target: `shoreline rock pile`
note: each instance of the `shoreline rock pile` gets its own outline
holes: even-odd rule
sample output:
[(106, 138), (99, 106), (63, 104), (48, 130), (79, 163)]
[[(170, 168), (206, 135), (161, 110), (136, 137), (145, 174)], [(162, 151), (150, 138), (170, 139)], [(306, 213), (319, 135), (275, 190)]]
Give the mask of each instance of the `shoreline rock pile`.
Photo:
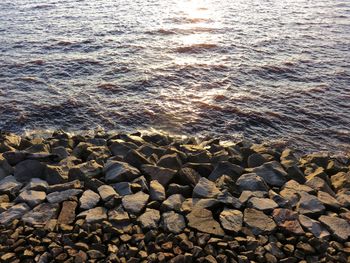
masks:
[(331, 157), (323, 152), (296, 158), (291, 150), (243, 141), (233, 144), (223, 144), (217, 139), (200, 140), (193, 138), (181, 139), (162, 134), (117, 134), (97, 133), (93, 136), (71, 135), (59, 130), (49, 138), (31, 138), (8, 133), (0, 134), (0, 262), (234, 262), (350, 262), (350, 159), (346, 156)]

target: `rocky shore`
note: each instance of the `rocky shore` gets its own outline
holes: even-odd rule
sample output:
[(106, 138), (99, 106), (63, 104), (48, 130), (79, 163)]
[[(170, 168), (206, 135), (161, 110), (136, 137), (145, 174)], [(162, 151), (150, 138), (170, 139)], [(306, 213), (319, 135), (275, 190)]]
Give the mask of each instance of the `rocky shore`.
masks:
[(1, 132), (0, 139), (0, 262), (211, 262), (282, 262), (286, 263), (303, 262), (350, 262), (350, 156), (331, 156), (325, 153), (315, 153), (296, 158), (291, 150), (269, 145), (258, 145), (247, 141), (225, 144), (216, 139), (201, 140), (194, 138), (182, 139), (159, 133), (147, 134), (117, 134), (97, 133), (92, 136), (70, 135), (62, 131), (56, 131), (48, 138), (34, 138)]

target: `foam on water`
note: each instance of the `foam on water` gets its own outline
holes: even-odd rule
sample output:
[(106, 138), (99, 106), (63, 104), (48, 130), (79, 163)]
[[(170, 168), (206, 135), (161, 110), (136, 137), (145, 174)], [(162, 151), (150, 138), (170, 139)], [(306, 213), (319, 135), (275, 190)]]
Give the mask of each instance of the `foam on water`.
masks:
[(136, 129), (148, 129), (152, 127), (175, 133), (193, 135), (215, 135), (227, 139), (244, 137), (260, 141), (282, 140), (306, 152), (317, 150), (349, 150), (350, 139), (350, 3), (346, 0), (299, 0), (277, 1), (243, 0), (234, 1), (218, 0), (176, 0), (162, 1), (128, 0), (124, 1), (104, 0), (99, 1), (11, 0), (1, 0), (0, 8), (0, 129), (18, 132), (63, 128), (73, 132), (98, 127), (113, 130), (132, 131)]

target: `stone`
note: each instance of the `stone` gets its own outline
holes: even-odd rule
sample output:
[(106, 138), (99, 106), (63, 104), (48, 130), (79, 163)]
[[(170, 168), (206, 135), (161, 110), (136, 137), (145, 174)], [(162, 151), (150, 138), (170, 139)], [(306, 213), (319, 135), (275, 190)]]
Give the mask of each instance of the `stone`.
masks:
[(36, 160), (24, 160), (16, 165), (15, 167), (14, 176), (18, 182), (28, 182), (33, 178), (39, 178), (44, 179), (45, 165)]
[(188, 197), (192, 196), (192, 187), (188, 185), (181, 185), (173, 183), (171, 184), (169, 184), (166, 190), (166, 195), (169, 196), (175, 194), (181, 194), (186, 197)]
[(100, 195), (91, 190), (88, 190), (84, 191), (80, 199), (79, 198), (80, 205), (80, 209), (88, 210), (93, 208), (97, 205), (100, 200)]
[(331, 177), (331, 181), (332, 185), (336, 191), (338, 191), (344, 189), (350, 189), (350, 172), (344, 173), (346, 172), (339, 172)]
[(141, 169), (143, 173), (144, 173), (150, 177), (152, 181), (153, 180), (157, 180), (160, 184), (161, 183), (165, 188), (168, 184), (173, 178), (176, 173), (176, 171), (171, 169), (160, 167), (152, 165), (143, 165)]
[(279, 207), (286, 208), (287, 208), (291, 207), (290, 203), (287, 199), (283, 198), (283, 197), (272, 190), (270, 190), (269, 193), (269, 198), (277, 203)]
[(267, 161), (262, 154), (256, 153), (254, 153), (250, 155), (247, 160), (248, 167), (251, 168), (257, 167), (262, 165)]
[(168, 168), (174, 170), (178, 170), (181, 168), (182, 164), (181, 160), (178, 156), (177, 153), (172, 153), (174, 154), (167, 154), (162, 156), (157, 163), (157, 166), (162, 166), (160, 167)]
[(68, 176), (70, 181), (75, 180), (79, 180), (85, 182), (89, 181), (93, 178), (97, 178), (101, 176), (103, 171), (103, 167), (94, 160), (91, 160), (84, 163), (79, 164), (72, 167), (69, 170)]
[(14, 170), (10, 164), (8, 162), (1, 154), (0, 157), (0, 180), (1, 180), (6, 177), (10, 175), (11, 174), (13, 174)]
[(146, 209), (146, 210), (142, 215), (138, 217), (137, 221), (143, 229), (156, 229), (158, 228), (158, 224), (160, 220), (160, 213), (158, 210), (152, 209)]
[(221, 227), (219, 223), (214, 219), (211, 211), (207, 209), (199, 207), (194, 207), (192, 211), (186, 216), (188, 221), (188, 226), (202, 232), (215, 235), (218, 236), (222, 236), (224, 235), (224, 231)]
[(335, 238), (343, 242), (348, 240), (350, 236), (350, 224), (345, 220), (344, 219), (332, 216), (329, 216), (321, 215), (318, 220), (323, 224), (326, 226), (326, 227)]
[(64, 171), (61, 166), (50, 165), (46, 165), (44, 173), (44, 177), (48, 184), (52, 185), (53, 184), (60, 184), (65, 182), (68, 178), (68, 172)]
[(17, 198), (16, 200), (19, 202), (23, 202), (27, 203), (30, 207), (33, 207), (43, 202), (46, 198), (46, 193), (41, 191), (27, 190), (26, 190), (22, 192), (21, 193)]
[(298, 213), (288, 209), (278, 208), (273, 211), (272, 215), (274, 220), (278, 226), (280, 228), (293, 234), (297, 235), (301, 235), (305, 234), (305, 233), (298, 220)]
[(133, 194), (132, 188), (132, 184), (128, 182), (119, 182), (121, 183), (117, 183), (113, 185), (113, 187), (119, 195), (123, 196)]
[(140, 176), (140, 171), (136, 168), (128, 164), (128, 163), (116, 161), (109, 161), (104, 165), (105, 180), (107, 183), (128, 182), (133, 180)]
[(110, 150), (114, 156), (119, 156), (122, 158), (124, 158), (131, 149), (136, 149), (137, 147), (137, 146), (131, 143), (127, 143), (124, 141), (119, 139), (117, 140), (113, 140), (111, 144), (109, 147)]
[(258, 210), (265, 211), (271, 211), (276, 208), (278, 207), (277, 203), (274, 201), (268, 198), (265, 198), (251, 197), (248, 202), (248, 206)]
[(348, 193), (338, 193), (336, 196), (337, 199), (336, 199), (340, 206), (343, 207), (350, 209), (350, 192), (346, 192)]
[(166, 212), (162, 214), (162, 223), (164, 230), (175, 234), (181, 233), (184, 230), (186, 226), (185, 219), (182, 215), (174, 212), (175, 211), (169, 211), (171, 212)]
[(264, 163), (263, 165), (250, 169), (249, 168), (249, 172), (254, 173), (264, 179), (264, 180), (268, 185), (273, 186), (281, 187), (282, 186), (286, 183), (287, 179), (287, 174), (279, 162), (275, 161), (271, 161), (271, 162)]
[(28, 212), (22, 217), (22, 221), (26, 223), (27, 224), (35, 226), (44, 226), (52, 219), (57, 217), (58, 212), (59, 208), (59, 204), (55, 203), (54, 204), (46, 203), (42, 203), (37, 206), (32, 210)]
[(193, 198), (214, 198), (218, 196), (221, 192), (220, 191), (216, 186), (215, 183), (209, 180), (204, 177), (201, 177), (194, 189), (193, 190)]
[(213, 171), (209, 176), (208, 179), (212, 181), (215, 181), (219, 178), (224, 175), (228, 175), (229, 176), (235, 180), (242, 174), (243, 170), (243, 168), (235, 164), (233, 164), (227, 161), (222, 161), (224, 162), (219, 162)]
[(14, 196), (17, 195), (17, 194), (22, 187), (23, 184), (22, 183), (17, 181), (15, 177), (10, 175), (4, 178), (0, 181), (0, 193), (3, 194), (9, 194)]
[(166, 197), (165, 192), (165, 188), (156, 180), (152, 180), (150, 183), (150, 200), (155, 201), (164, 201)]
[(320, 152), (319, 153), (315, 153), (309, 154), (303, 158), (303, 161), (307, 163), (312, 163), (316, 164), (316, 165), (321, 167), (326, 168), (328, 163), (329, 157), (328, 153)]
[(189, 167), (184, 167), (183, 166), (176, 177), (178, 182), (183, 185), (189, 185), (193, 187), (196, 185), (201, 177), (199, 173), (195, 170)]
[(315, 191), (315, 190), (308, 186), (303, 184), (301, 184), (294, 180), (288, 180), (290, 181), (286, 182), (282, 188), (283, 189), (290, 189), (294, 190), (295, 193), (300, 192), (314, 193)]
[(60, 184), (52, 185), (49, 186), (47, 190), (47, 193), (59, 192), (62, 191), (74, 189), (79, 189), (83, 188), (83, 183), (78, 180), (74, 180), (72, 181)]
[(129, 215), (120, 205), (118, 208), (114, 209), (108, 211), (108, 217), (109, 221), (113, 222), (114, 223), (120, 224), (129, 223), (130, 219)]
[(124, 161), (137, 168), (140, 169), (142, 165), (148, 164), (152, 164), (144, 155), (140, 153), (135, 150), (131, 149), (132, 150), (129, 150), (124, 159)]
[(106, 208), (102, 207), (97, 207), (90, 209), (79, 214), (77, 217), (85, 216), (85, 219), (87, 223), (95, 223), (100, 222), (106, 219), (107, 219), (107, 212)]
[(317, 197), (319, 201), (321, 201), (326, 207), (330, 209), (337, 210), (340, 208), (340, 204), (337, 199), (336, 199), (328, 193), (322, 191), (318, 191)]
[(243, 215), (241, 211), (227, 208), (225, 208), (220, 214), (220, 216), (219, 216), (222, 227), (226, 230), (231, 231), (237, 233), (241, 230), (243, 222)]
[(118, 196), (118, 195), (112, 186), (106, 185), (102, 185), (97, 189), (101, 198), (105, 203), (114, 197)]
[(124, 196), (122, 199), (122, 203), (125, 209), (130, 213), (135, 214), (139, 214), (145, 207), (148, 201), (149, 197), (149, 195), (144, 193), (141, 191), (137, 193), (136, 194)]
[(79, 189), (70, 189), (68, 190), (67, 190), (59, 192), (54, 192), (47, 195), (46, 198), (47, 199), (49, 203), (60, 203), (64, 201), (69, 200), (74, 197), (82, 193), (83, 191)]
[(299, 202), (298, 202), (296, 210), (300, 213), (309, 216), (313, 216), (317, 215), (322, 214), (325, 209), (325, 208), (321, 201), (317, 199), (318, 198), (305, 192), (301, 192), (299, 193), (300, 197)]
[(246, 204), (249, 200), (250, 198), (255, 197), (262, 198), (267, 197), (267, 192), (263, 191), (249, 191), (247, 190), (242, 192), (239, 198), (239, 200), (242, 204)]
[(75, 220), (75, 213), (77, 206), (77, 202), (73, 201), (64, 201), (62, 205), (62, 208), (58, 218), (58, 223), (61, 224), (72, 224)]
[(28, 190), (41, 191), (46, 192), (49, 186), (47, 182), (46, 181), (39, 178), (32, 178), (28, 184), (27, 184), (23, 190)]
[(27, 204), (23, 203), (19, 203), (21, 204), (17, 204), (11, 207), (7, 210), (6, 211), (1, 213), (0, 216), (0, 224), (2, 225), (6, 225), (12, 222), (16, 219), (22, 218), (23, 214), (24, 214), (31, 209), (30, 208)]
[(181, 208), (182, 204), (185, 200), (185, 198), (180, 194), (176, 194), (169, 196), (162, 204), (162, 210), (166, 211), (173, 210), (179, 212), (181, 211)]
[(267, 185), (263, 179), (261, 177), (254, 173), (247, 173), (249, 174), (244, 174), (238, 178), (236, 184), (242, 192), (243, 191), (247, 190), (252, 191), (263, 191), (267, 192), (269, 189)]
[(334, 192), (325, 180), (321, 179), (323, 178), (313, 177), (315, 178), (309, 179), (307, 180), (305, 184), (305, 185), (309, 186), (314, 189), (318, 191), (322, 191), (327, 193), (331, 195), (331, 196), (335, 196), (335, 194)]
[(312, 233), (316, 238), (325, 239), (329, 237), (330, 235), (330, 234), (325, 228), (321, 223), (304, 215), (299, 215), (299, 221), (303, 228)]
[(227, 206), (232, 207), (237, 209), (241, 209), (242, 205), (242, 204), (239, 199), (233, 196), (232, 195), (230, 192), (225, 189), (221, 192), (222, 193), (218, 195), (216, 199), (221, 203), (226, 205)]
[(251, 208), (246, 208), (244, 211), (244, 224), (249, 227), (254, 235), (267, 234), (271, 233), (276, 230), (276, 225), (273, 219), (270, 217), (266, 215), (261, 211)]
[(304, 184), (306, 180), (305, 177), (304, 173), (301, 170), (297, 165), (298, 161), (296, 160), (294, 161), (282, 159), (282, 156), (281, 158), (281, 164), (287, 173), (287, 175), (288, 179), (297, 181), (299, 183)]

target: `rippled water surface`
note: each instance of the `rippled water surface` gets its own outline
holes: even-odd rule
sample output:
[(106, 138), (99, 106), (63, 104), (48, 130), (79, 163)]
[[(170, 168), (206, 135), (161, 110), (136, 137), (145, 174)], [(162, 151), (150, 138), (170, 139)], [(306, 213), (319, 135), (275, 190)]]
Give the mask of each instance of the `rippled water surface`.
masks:
[(153, 127), (176, 133), (197, 135), (216, 134), (226, 138), (243, 136), (256, 140), (282, 139), (305, 151), (346, 149), (350, 142), (350, 3), (346, 0), (289, 0), (285, 1), (241, 0), (234, 1), (222, 0), (101, 0), (97, 1), (51, 0), (0, 0), (0, 129), (21, 132), (28, 130), (64, 128), (73, 131), (98, 127), (120, 130), (129, 130)]

